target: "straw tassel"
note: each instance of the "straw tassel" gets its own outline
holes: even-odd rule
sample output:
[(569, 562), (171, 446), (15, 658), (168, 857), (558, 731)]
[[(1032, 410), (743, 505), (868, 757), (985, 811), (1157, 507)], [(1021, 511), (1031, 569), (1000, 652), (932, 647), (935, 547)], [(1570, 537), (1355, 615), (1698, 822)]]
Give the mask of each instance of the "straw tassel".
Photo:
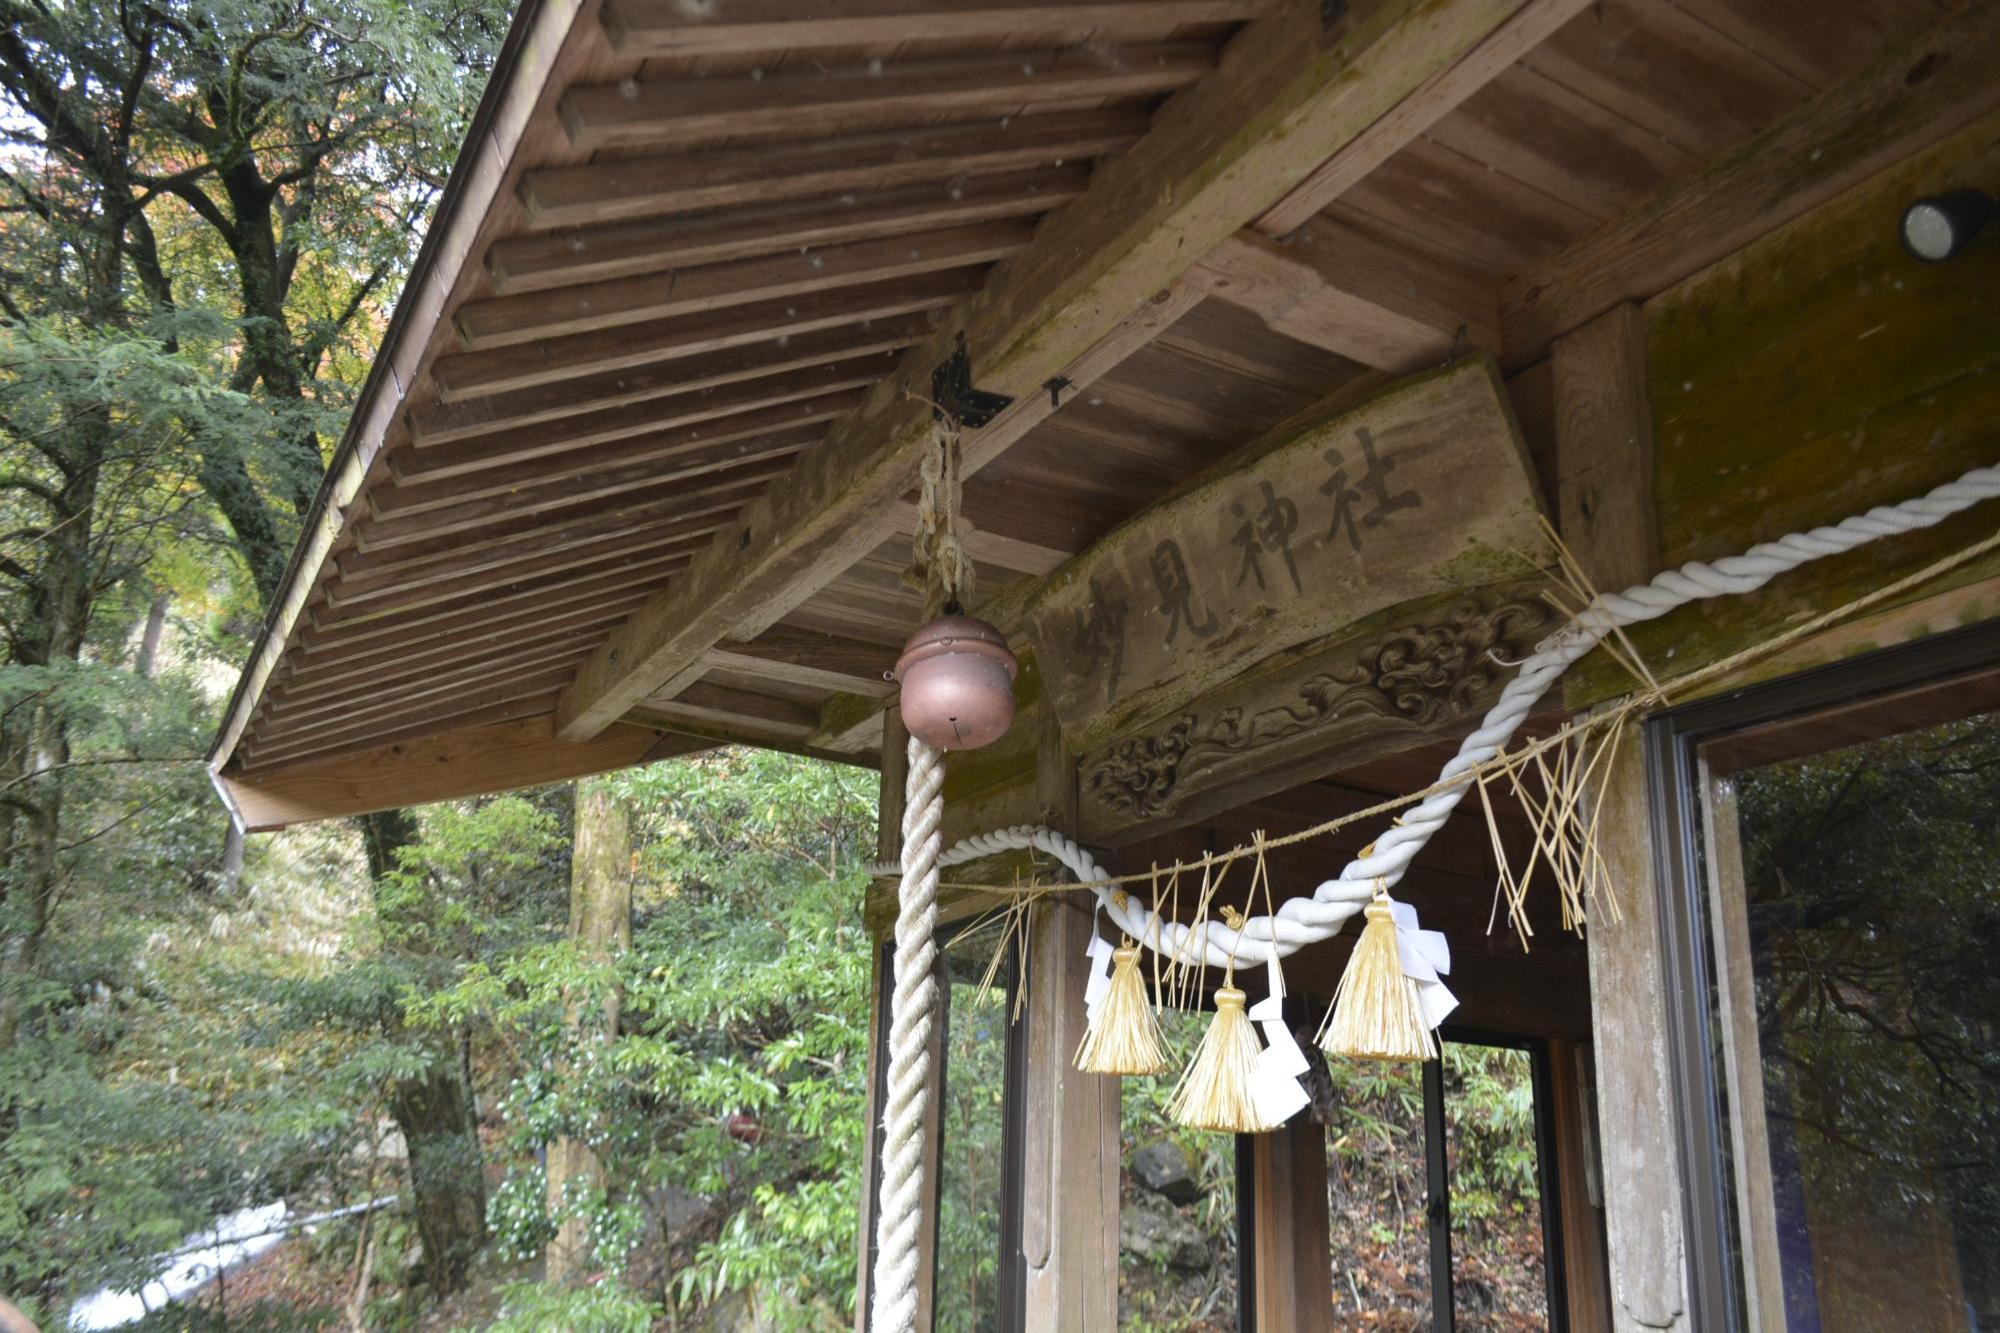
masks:
[(1339, 986), (1333, 1008), (1319, 1043), (1328, 1054), (1387, 1061), (1422, 1061), (1437, 1058), (1438, 1051), (1422, 1005), (1417, 983), (1404, 973), (1392, 906), (1385, 892), (1379, 891), (1365, 909), (1366, 921)]
[(1176, 1087), (1168, 1109), (1175, 1122), (1192, 1128), (1239, 1133), (1264, 1132), (1274, 1128), (1257, 1113), (1251, 1089), (1252, 1074), (1261, 1046), (1246, 1013), (1246, 994), (1227, 982), (1215, 995), (1216, 1015), (1193, 1060)]
[(1115, 950), (1111, 981), (1092, 1024), (1082, 1040), (1075, 1057), (1076, 1068), (1085, 1072), (1126, 1076), (1160, 1074), (1170, 1068), (1158, 1021), (1139, 968), (1140, 950), (1128, 940)]

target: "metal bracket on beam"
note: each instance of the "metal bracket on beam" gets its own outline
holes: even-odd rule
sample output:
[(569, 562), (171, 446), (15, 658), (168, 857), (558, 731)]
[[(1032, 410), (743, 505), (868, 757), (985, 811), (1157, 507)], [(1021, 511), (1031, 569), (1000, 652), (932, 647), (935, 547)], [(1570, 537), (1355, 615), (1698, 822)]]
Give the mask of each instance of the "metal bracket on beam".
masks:
[(973, 385), (968, 351), (961, 333), (950, 356), (933, 370), (931, 399), (937, 417), (968, 429), (976, 429), (987, 425), (1014, 401), (1011, 396), (976, 389)]

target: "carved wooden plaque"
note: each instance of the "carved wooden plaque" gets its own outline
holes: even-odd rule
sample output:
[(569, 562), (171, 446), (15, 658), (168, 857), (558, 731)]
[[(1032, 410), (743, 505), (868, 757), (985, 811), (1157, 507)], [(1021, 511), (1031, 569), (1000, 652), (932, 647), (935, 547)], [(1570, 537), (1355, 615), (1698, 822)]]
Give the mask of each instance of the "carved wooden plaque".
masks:
[(1320, 638), (1398, 603), (1520, 576), (1543, 546), (1537, 523), (1543, 509), (1530, 462), (1492, 361), (1482, 358), (1410, 378), (1358, 405), (1334, 408), (1244, 450), (1241, 463), (1144, 512), (1056, 571), (1028, 608), (1028, 623), (1056, 711), (1071, 741), (1082, 751), (1192, 700), (1275, 653)]
[(1249, 672), (1082, 757), (1079, 766), (1081, 836), (1108, 846), (1242, 804), (1320, 776), (1336, 761), (1347, 765), (1398, 751), (1431, 735), (1464, 728), (1495, 703), (1511, 672), (1504, 664), (1524, 657), (1558, 623), (1534, 579), (1448, 594), (1400, 607), (1323, 640), (1279, 653)]

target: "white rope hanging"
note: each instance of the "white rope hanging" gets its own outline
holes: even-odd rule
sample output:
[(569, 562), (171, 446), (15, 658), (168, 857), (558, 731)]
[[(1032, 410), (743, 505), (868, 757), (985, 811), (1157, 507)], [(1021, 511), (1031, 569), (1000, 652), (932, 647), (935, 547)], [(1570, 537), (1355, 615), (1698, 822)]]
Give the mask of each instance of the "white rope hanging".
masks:
[(929, 1078), (932, 1018), (935, 1006), (936, 927), (944, 769), (942, 752), (913, 736), (908, 743), (909, 772), (902, 830), (902, 873), (896, 926), (887, 1097), (870, 1328), (885, 1333), (910, 1333), (916, 1322), (919, 1240), (925, 1190), (923, 1130), (930, 1106)]
[[(1215, 967), (1255, 965), (1331, 938), (1370, 900), (1379, 884), (1392, 888), (1470, 788), (1469, 773), (1498, 755), (1537, 703), (1562, 674), (1617, 628), (1654, 619), (1693, 601), (1750, 593), (1784, 572), (1877, 540), (1920, 530), (2000, 495), (2000, 468), (1980, 467), (1919, 497), (1755, 546), (1741, 555), (1688, 563), (1620, 593), (1599, 595), (1561, 630), (1543, 640), (1440, 774), (1438, 790), (1406, 811), (1396, 825), (1376, 839), (1371, 853), (1354, 860), (1310, 894), (1287, 899), (1273, 914), (1250, 918), (1235, 928), (1211, 918), (1191, 925), (1164, 919), (1156, 906), (1148, 907), (1102, 883), (1093, 888), (1103, 909), (1125, 934), (1178, 961)], [(1064, 861), (1082, 884), (1106, 878), (1080, 847), (1047, 829), (1019, 826), (965, 839), (941, 856), (940, 865), (958, 864), (1000, 850), (1036, 847)]]
[[(909, 739), (890, 1017), (890, 1042), (870, 1326), (877, 1333), (912, 1333), (916, 1325), (921, 1231), (927, 1187), (923, 1131), (930, 1112), (930, 1052), (936, 993), (936, 927), (943, 804), (944, 754), (914, 734)], [(972, 567), (962, 544), (957, 431), (942, 426), (921, 467), (921, 517), (914, 544), (915, 568), (926, 589), (927, 615), (957, 604), (967, 592)]]

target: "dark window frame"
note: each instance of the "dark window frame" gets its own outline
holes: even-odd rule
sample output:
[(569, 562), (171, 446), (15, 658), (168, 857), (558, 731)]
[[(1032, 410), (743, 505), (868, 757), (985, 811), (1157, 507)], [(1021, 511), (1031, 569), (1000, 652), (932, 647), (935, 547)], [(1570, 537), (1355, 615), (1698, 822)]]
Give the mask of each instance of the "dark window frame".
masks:
[(1658, 908), (1655, 922), (1662, 956), (1668, 1061), (1681, 1170), (1683, 1247), (1690, 1333), (1739, 1333), (1746, 1325), (1742, 1275), (1725, 1248), (1725, 1236), (1735, 1223), (1714, 1060), (1714, 1033), (1710, 1010), (1713, 970), (1701, 854), (1699, 785), (1701, 746), (1753, 728), (1851, 708), (1898, 693), (1989, 672), (2000, 663), (2000, 621), (1988, 621), (1663, 711), (1646, 718), (1644, 751)]
[[(1534, 1137), (1548, 1333), (1568, 1333), (1566, 1264), (1553, 1115), (1554, 1096), (1547, 1039), (1446, 1024), (1437, 1034), (1441, 1046), (1452, 1044), (1518, 1050), (1529, 1056), (1534, 1122)], [(1430, 1233), (1433, 1333), (1454, 1333), (1456, 1316), (1452, 1276), (1452, 1251), (1450, 1233), (1450, 1169), (1444, 1106), (1443, 1060), (1426, 1061), (1423, 1068), (1426, 1175), (1430, 1195), (1426, 1218)]]

